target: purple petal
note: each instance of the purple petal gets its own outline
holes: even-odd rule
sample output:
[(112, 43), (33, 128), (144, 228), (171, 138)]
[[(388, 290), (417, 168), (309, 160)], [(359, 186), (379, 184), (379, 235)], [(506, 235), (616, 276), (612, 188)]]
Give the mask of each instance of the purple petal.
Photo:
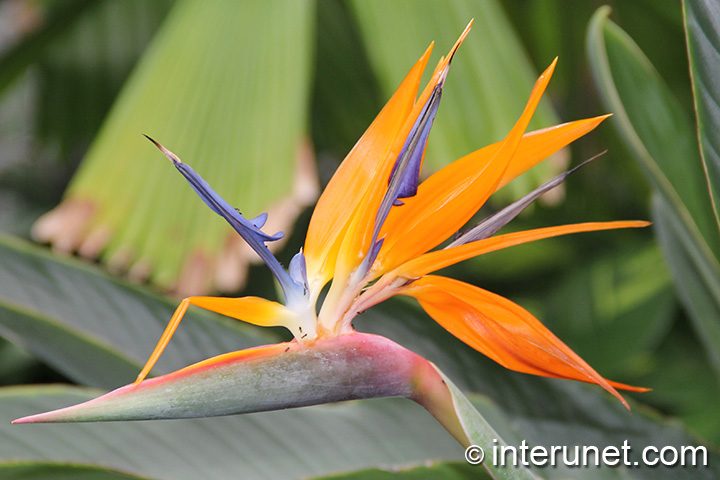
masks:
[(429, 134), (435, 118), (441, 97), (444, 78), (442, 78), (435, 87), (414, 124), (390, 174), (388, 188), (378, 210), (376, 217), (372, 240), (372, 247), (359, 267), (359, 272), (367, 272), (376, 258), (382, 243), (377, 238), (381, 228), (392, 206), (400, 206), (404, 204), (399, 198), (407, 198), (416, 195), (419, 181), (420, 170)]
[[(393, 204), (399, 198), (408, 198), (417, 194), (421, 166), (429, 134), (437, 112), (442, 91), (443, 83), (441, 82), (436, 86), (412, 128), (394, 166), (389, 179), (388, 193), (394, 197)], [(396, 187), (392, 184), (396, 182)]]
[(287, 301), (291, 297), (304, 296), (302, 286), (296, 283), (283, 268), (275, 257), (268, 249), (264, 242), (280, 240), (284, 235), (283, 231), (270, 235), (260, 230), (267, 218), (267, 214), (262, 214), (252, 220), (247, 219), (212, 189), (208, 183), (188, 165), (182, 162), (178, 157), (151, 138), (145, 135), (149, 140), (157, 146), (166, 157), (172, 161), (174, 165), (204, 202), (211, 210), (225, 219), (260, 257), (271, 270), (283, 289)]
[(514, 218), (535, 200), (545, 193), (559, 185), (570, 175), (583, 166), (605, 153), (605, 151), (585, 161), (576, 167), (559, 175), (526, 195), (520, 199), (508, 206), (487, 218), (469, 230), (463, 233), (445, 248), (453, 247), (487, 238), (493, 235)]

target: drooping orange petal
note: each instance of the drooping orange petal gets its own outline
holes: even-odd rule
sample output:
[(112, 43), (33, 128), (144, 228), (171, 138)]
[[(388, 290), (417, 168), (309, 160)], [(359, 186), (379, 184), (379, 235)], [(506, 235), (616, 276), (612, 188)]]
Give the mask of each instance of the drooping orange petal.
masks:
[(391, 170), (400, 153), (413, 126), (417, 120), (436, 86), (446, 78), (453, 56), (468, 34), (473, 22), (471, 21), (467, 26), (449, 52), (447, 56), (441, 58), (426, 86), (415, 103), (404, 124), (390, 144), (385, 157), (377, 160), (388, 167), (373, 183), (369, 184), (362, 202), (362, 207), (356, 214), (347, 230), (342, 246), (338, 254), (334, 285), (342, 289), (348, 275), (352, 273), (365, 256), (371, 246), (376, 216), (388, 186), (388, 182)]
[(313, 291), (319, 290), (333, 275), (336, 256), (351, 220), (362, 203), (369, 185), (379, 182), (375, 178), (383, 175), (387, 176), (392, 166), (382, 162), (398, 132), (403, 126), (413, 107), (418, 90), (421, 77), (432, 50), (432, 43), (412, 68), (391, 98), (344, 160), (330, 181), (319, 199), (309, 224), (304, 250), (309, 282)]
[(413, 279), (441, 269), (467, 259), (483, 254), (542, 239), (575, 233), (626, 228), (637, 228), (649, 226), (649, 221), (614, 221), (612, 222), (591, 222), (550, 227), (510, 233), (496, 236), (454, 247), (430, 252), (413, 259), (398, 267), (387, 275), (397, 278), (398, 277)]
[(406, 204), (392, 209), (381, 231), (380, 238), (385, 237), (385, 241), (372, 270), (377, 275), (435, 247), (464, 225), (498, 187), (514, 156), (529, 122), (552, 75), (557, 58), (538, 79), (522, 114), (517, 122), (497, 149), (491, 160), (479, 169), (474, 167), (471, 172), (456, 170), (452, 176), (444, 175), (438, 176), (432, 183), (424, 182), (420, 185), (416, 196), (404, 200)]
[(514, 302), (487, 291), (460, 281), (438, 276), (428, 276), (418, 280), (399, 292), (416, 298), (427, 313), (448, 331), (467, 344), (509, 369), (541, 376), (577, 380), (600, 385), (616, 397), (628, 408), (628, 404), (615, 388), (637, 391), (647, 391), (647, 389), (611, 382), (602, 377), (531, 314)]

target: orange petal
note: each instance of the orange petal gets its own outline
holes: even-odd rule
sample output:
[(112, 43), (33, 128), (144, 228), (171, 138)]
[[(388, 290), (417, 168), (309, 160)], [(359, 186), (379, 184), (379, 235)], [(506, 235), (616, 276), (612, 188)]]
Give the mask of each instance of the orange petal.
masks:
[(441, 175), (431, 182), (426, 181), (421, 184), (416, 196), (404, 200), (405, 205), (392, 209), (381, 231), (380, 238), (386, 237), (383, 246), (372, 270), (378, 274), (384, 272), (438, 245), (464, 225), (498, 187), (514, 156), (529, 122), (552, 75), (557, 58), (539, 78), (534, 87), (527, 104), (520, 118), (507, 136), (501, 143), (490, 160), (478, 169), (451, 171), (452, 175)]
[(417, 278), (467, 259), (483, 254), (534, 241), (573, 233), (628, 228), (638, 228), (650, 225), (648, 221), (614, 221), (612, 222), (592, 222), (566, 225), (536, 229), (500, 235), (454, 247), (435, 251), (425, 254), (407, 262), (388, 274), (389, 276), (411, 279)]
[(507, 299), (469, 284), (443, 277), (429, 276), (417, 280), (399, 293), (415, 297), (430, 316), (451, 333), (464, 342), (507, 368), (517, 371), (547, 377), (577, 380), (600, 385), (616, 397), (629, 409), (628, 404), (616, 390), (618, 388), (636, 391), (647, 391), (647, 389), (611, 382), (601, 376), (525, 309)]
[(240, 320), (249, 323), (260, 326), (287, 326), (289, 320), (296, 317), (293, 311), (289, 309), (282, 304), (259, 297), (252, 296), (236, 298), (201, 296), (191, 297), (191, 303), (196, 306)]
[(343, 244), (338, 254), (334, 283), (342, 288), (345, 284), (345, 280), (357, 267), (367, 253), (371, 246), (376, 216), (387, 189), (391, 169), (398, 157), (414, 124), (418, 118), (436, 86), (446, 77), (452, 59), (456, 51), (467, 35), (472, 25), (471, 21), (451, 49), (447, 56), (441, 58), (425, 88), (414, 105), (404, 124), (390, 144), (390, 148), (381, 162), (388, 167), (373, 183), (369, 184), (365, 196), (362, 200), (362, 206), (351, 223), (346, 233)]
[(398, 132), (403, 126), (413, 107), (418, 90), (420, 80), (432, 49), (432, 44), (412, 68), (391, 98), (347, 156), (331, 179), (317, 203), (309, 225), (304, 249), (307, 265), (308, 279), (314, 292), (318, 291), (333, 275), (336, 256), (351, 220), (362, 205), (369, 185), (380, 183), (377, 177), (386, 178), (392, 166), (392, 161), (383, 162), (391, 145)]
[[(562, 124), (531, 132), (524, 135), (513, 159), (503, 176), (496, 190), (501, 188), (546, 158), (594, 129), (612, 114), (607, 114), (600, 116)], [(474, 152), (456, 161), (439, 171), (435, 175), (459, 176), (461, 172), (472, 172), (482, 169), (486, 163), (490, 161), (495, 153), (500, 147), (502, 142), (497, 142)], [(426, 181), (430, 181), (431, 177)]]
[(175, 311), (163, 334), (135, 381), (136, 385), (145, 379), (163, 352), (177, 329), (189, 306), (193, 305), (253, 324), (261, 326), (284, 326), (291, 330), (297, 337), (303, 333), (298, 328), (297, 315), (291, 310), (281, 304), (258, 297), (226, 298), (221, 297), (190, 297), (183, 299)]

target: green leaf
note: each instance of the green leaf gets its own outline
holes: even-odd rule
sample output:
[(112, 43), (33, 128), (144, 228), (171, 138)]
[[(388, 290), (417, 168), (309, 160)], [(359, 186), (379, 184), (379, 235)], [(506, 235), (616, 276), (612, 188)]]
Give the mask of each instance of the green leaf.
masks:
[[(588, 31), (588, 52), (596, 81), (605, 100), (615, 114), (614, 118), (620, 134), (639, 160), (653, 186), (678, 224), (674, 227), (676, 235), (682, 235), (683, 256), (691, 260), (695, 267), (679, 270), (675, 260), (670, 260), (675, 282), (690, 313), (697, 331), (716, 370), (720, 375), (720, 317), (701, 315), (709, 309), (714, 312), (720, 309), (720, 273), (718, 228), (695, 135), (687, 118), (653, 67), (634, 42), (616, 25), (607, 19), (608, 9), (600, 9), (594, 16)], [(685, 286), (691, 283), (699, 289), (690, 296)], [(678, 250), (666, 251), (667, 258), (678, 254)], [(700, 300), (700, 306), (691, 304)]]
[(720, 4), (712, 0), (683, 0), (688, 48), (695, 101), (701, 153), (712, 194), (716, 217), (720, 199)]
[[(517, 36), (497, 1), (474, 2), (469, 0), (434, 1), (430, 0), (408, 0), (389, 2), (378, 0), (355, 0), (351, 3), (367, 46), (370, 59), (386, 97), (394, 91), (410, 68), (431, 42), (435, 41), (434, 59), (446, 54), (470, 20), (474, 18), (474, 26), (455, 57), (443, 93), (442, 105), (439, 110), (428, 145), (425, 163), (429, 171), (436, 170), (469, 153), (505, 137), (521, 113), (537, 76)], [(512, 197), (526, 193), (561, 171), (566, 159), (561, 155), (516, 180), (506, 189)], [(546, 99), (540, 105), (530, 125), (530, 129), (544, 128), (559, 122)], [(431, 59), (428, 70), (432, 71), (435, 61)], [(554, 59), (547, 58), (545, 67)]]
[(386, 470), (374, 469), (323, 477), (319, 477), (313, 480), (485, 480), (491, 478), (481, 466), (475, 466), (464, 463), (440, 463), (429, 466), (425, 466), (408, 469), (390, 471)]
[(699, 253), (693, 241), (674, 211), (662, 197), (655, 196), (653, 203), (653, 215), (659, 242), (665, 253), (666, 261), (677, 280), (676, 287), (684, 304), (695, 321), (695, 327), (700, 332), (699, 339), (708, 354), (711, 364), (720, 372), (720, 304), (720, 278), (712, 268)]
[[(238, 289), (249, 261), (255, 258), (242, 251), (235, 233), (203, 203), (141, 133), (149, 134), (193, 166), (218, 192), (250, 218), (274, 206), (278, 207), (267, 229), (288, 228), (301, 206), (314, 198), (312, 172), (307, 172), (310, 153), (304, 147), (309, 87), (314, 4), (311, 0), (288, 3), (276, 0), (261, 2), (227, 0), (216, 2), (185, 0), (177, 1), (123, 89), (66, 194), (66, 200), (52, 214), (36, 224), (35, 234), (60, 250), (77, 251), (91, 257), (103, 252), (102, 258), (116, 268), (129, 268), (131, 277), (148, 278), (161, 286), (195, 294), (216, 285), (231, 291)], [(294, 192), (296, 160), (302, 165), (304, 191)], [(293, 202), (280, 203), (292, 195)]]
[[(470, 401), (454, 384), (448, 377), (438, 370), (451, 395), (455, 413), (472, 445), (482, 449), (483, 456), (487, 456), (486, 467), (494, 479), (510, 480), (533, 479), (537, 478), (530, 470), (523, 466), (503, 467), (494, 464), (491, 459), (491, 452), (498, 446), (508, 445), (507, 441), (497, 433), (491, 424), (473, 405)], [(496, 414), (492, 418), (496, 419), (502, 417), (498, 410), (489, 410)], [(497, 419), (494, 423), (498, 423)]]
[(710, 263), (718, 264), (716, 258), (720, 248), (720, 241), (697, 143), (697, 139), (690, 120), (685, 114), (652, 65), (629, 36), (606, 17), (610, 10), (603, 8), (597, 11), (589, 25), (587, 44), (593, 75), (605, 102), (614, 115), (610, 120), (615, 126), (623, 139), (638, 159), (652, 185), (674, 208)]
[(667, 334), (672, 325), (677, 309), (670, 276), (659, 249), (654, 242), (650, 245), (632, 245), (611, 255), (603, 254), (575, 266), (564, 275), (561, 280), (540, 294), (537, 299), (542, 299), (534, 310), (541, 312), (541, 318), (547, 319), (547, 325), (557, 336), (583, 353), (583, 359), (609, 377), (629, 379), (646, 372), (654, 350)]
[[(157, 343), (175, 307), (171, 302), (109, 277), (96, 269), (71, 260), (59, 260), (40, 249), (11, 237), (0, 236), (0, 334), (23, 346), (29, 351), (75, 381), (89, 385), (110, 388), (125, 384), (133, 380)], [(184, 319), (173, 340), (158, 364), (156, 372), (168, 372), (220, 353), (277, 341), (272, 332), (192, 310)]]
[(704, 356), (698, 354), (702, 347), (692, 331), (691, 325), (679, 321), (657, 350), (651, 361), (651, 369), (637, 382), (642, 385), (653, 385), (653, 390), (642, 395), (644, 401), (681, 420), (694, 432), (711, 444), (720, 445), (720, 412), (717, 407), (717, 400), (720, 396), (720, 384), (716, 380), (716, 374)]
[(44, 462), (11, 462), (9, 463), (0, 463), (0, 478), (30, 480), (151, 480), (146, 477), (141, 477), (114, 470), (93, 466), (73, 464)]
[[(208, 419), (100, 424), (10, 426), (6, 421), (0, 422), (0, 435), (8, 441), (0, 442), (0, 460), (20, 458), (27, 460), (97, 464), (139, 475), (168, 480), (227, 478), (260, 479), (298, 479), (344, 471), (383, 466), (407, 466), (428, 460), (462, 460), (463, 449), (427, 412), (412, 402), (402, 399), (380, 399), (286, 411)], [(88, 400), (101, 392), (69, 387), (28, 387), (0, 389), (0, 413), (6, 419)]]

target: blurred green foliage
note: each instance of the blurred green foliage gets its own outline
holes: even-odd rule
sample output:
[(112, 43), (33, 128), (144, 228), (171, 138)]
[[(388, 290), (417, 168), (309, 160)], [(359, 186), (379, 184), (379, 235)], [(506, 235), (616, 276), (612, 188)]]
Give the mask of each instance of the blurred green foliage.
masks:
[[(8, 235), (27, 238), (34, 219), (56, 206), (76, 170), (133, 70), (178, 1), (92, 0), (65, 2), (0, 2), (0, 18), (13, 26), (0, 49), (0, 228), (7, 236), (0, 243), (0, 370), (2, 386), (65, 380), (79, 387), (3, 387), (0, 396), (1, 422), (88, 395), (81, 385), (106, 388), (128, 382), (150, 351), (173, 308), (172, 300), (160, 298), (151, 285), (131, 286), (101, 266), (84, 266), (74, 260), (63, 260)], [(448, 336), (417, 308), (399, 300), (357, 318), (356, 328), (382, 333), (435, 362), (463, 389), (496, 414), (497, 429), (538, 444), (621, 444), (625, 434), (636, 443), (707, 444), (715, 453), (720, 440), (719, 382), (707, 354), (714, 346), (698, 325), (692, 299), (678, 290), (678, 267), (669, 272), (652, 229), (595, 233), (545, 241), (490, 254), (453, 267), (453, 275), (508, 297), (525, 306), (600, 373), (618, 381), (652, 387), (653, 392), (634, 395), (632, 416), (594, 388), (508, 372)], [(301, 89), (308, 107), (292, 127), (311, 137), (323, 185), (382, 105), (399, 78), (431, 40), (437, 40), (435, 60), (473, 16), (496, 15), (497, 37), (474, 29), (454, 64), (440, 112), (454, 127), (439, 125), (430, 139), (429, 155), (442, 156), (441, 163), (498, 138), (526, 99), (532, 77), (558, 55), (559, 62), (538, 127), (607, 113), (584, 48), (592, 14), (606, 2), (613, 8), (610, 19), (629, 35), (652, 65), (690, 137), (696, 137), (696, 124), (681, 1), (568, 2), (561, 0), (454, 1), (385, 6), (378, 2), (323, 0), (305, 3), (308, 31), (299, 47), (306, 55), (307, 81)], [(287, 448), (282, 473), (300, 464), (297, 477), (348, 472), (343, 478), (444, 478), (467, 478), (465, 468), (454, 464), (395, 474), (377, 471), (352, 474), (349, 470), (421, 462), (425, 459), (460, 460), (462, 453), (448, 438), (425, 444), (423, 428), (401, 434), (425, 414), (391, 402), (325, 407), (357, 434), (349, 444), (333, 440), (333, 431), (317, 431), (291, 412), (185, 427), (231, 440), (235, 450), (209, 451), (199, 470), (222, 479), (212, 465), (244, 472), (248, 478), (268, 478), (262, 463), (278, 461), (271, 448)], [(584, 221), (652, 218), (650, 198), (657, 186), (637, 163), (617, 108), (633, 108), (632, 101), (609, 109), (617, 115), (570, 147), (571, 166), (607, 148), (611, 151), (569, 179), (561, 203), (540, 203), (508, 227), (517, 230)], [(243, 326), (198, 311), (187, 318), (157, 369), (160, 374), (212, 354), (279, 339), (284, 333)], [(99, 459), (77, 450), (65, 456), (50, 425), (48, 442), (33, 459), (39, 461), (96, 463)], [(718, 471), (675, 468), (659, 471), (632, 469), (626, 478), (717, 478)], [(182, 458), (188, 451), (172, 443), (172, 434), (123, 426), (128, 444), (139, 435), (165, 435), (169, 440), (142, 447)], [(677, 139), (666, 132), (652, 141), (653, 158), (678, 170)], [(313, 439), (321, 458), (308, 461), (301, 450), (274, 434), (286, 424), (301, 432), (301, 443)], [(301, 247), (308, 211), (301, 214), (279, 257), (286, 261)], [(271, 297), (273, 286), (266, 271), (251, 267), (247, 292)], [(492, 76), (505, 118), (494, 118), (487, 92), (471, 84)], [(78, 446), (111, 431), (96, 425), (87, 430), (63, 429), (64, 440), (78, 434)], [(366, 445), (386, 436), (380, 429), (396, 414), (384, 455)], [(151, 478), (182, 478), (182, 467), (165, 477), (162, 472), (141, 470), (141, 461), (128, 470)], [(152, 202), (121, 213), (128, 219), (139, 213), (165, 215)], [(30, 457), (21, 451), (0, 446), (0, 462)], [(27, 478), (46, 478), (59, 467), (37, 464)], [(251, 50), (253, 45), (228, 45), (223, 61), (239, 61), (231, 54)], [(631, 94), (627, 97), (651, 113), (664, 107)], [(291, 162), (280, 172), (258, 168), (256, 182), (288, 170)], [(26, 430), (3, 427), (3, 432), (22, 443)], [(522, 186), (526, 191), (556, 170), (556, 165)], [(244, 470), (236, 451), (253, 451), (243, 458), (260, 470)], [(285, 73), (272, 80), (297, 87), (297, 79)], [(714, 223), (704, 214), (702, 231), (717, 234)], [(615, 60), (622, 63), (637, 57), (616, 49)], [(175, 172), (156, 158), (169, 181), (175, 182)], [(266, 27), (270, 39), (286, 34), (286, 29)], [(662, 245), (666, 261), (677, 233)], [(519, 77), (505, 83), (501, 72), (519, 72)], [(502, 200), (515, 199), (522, 191), (508, 189)], [(717, 324), (720, 319), (708, 312), (701, 318)], [(612, 470), (591, 478), (618, 478)], [(102, 465), (121, 469), (121, 458)], [(637, 127), (647, 112), (630, 118)], [(0, 477), (4, 468), (31, 468), (0, 463)], [(556, 479), (569, 472), (542, 472)], [(248, 439), (244, 432), (251, 426), (257, 437)], [(226, 178), (226, 190), (233, 191), (233, 179)], [(514, 57), (501, 54), (509, 43)], [(692, 185), (689, 195), (705, 194)], [(331, 461), (356, 456), (357, 461)]]

